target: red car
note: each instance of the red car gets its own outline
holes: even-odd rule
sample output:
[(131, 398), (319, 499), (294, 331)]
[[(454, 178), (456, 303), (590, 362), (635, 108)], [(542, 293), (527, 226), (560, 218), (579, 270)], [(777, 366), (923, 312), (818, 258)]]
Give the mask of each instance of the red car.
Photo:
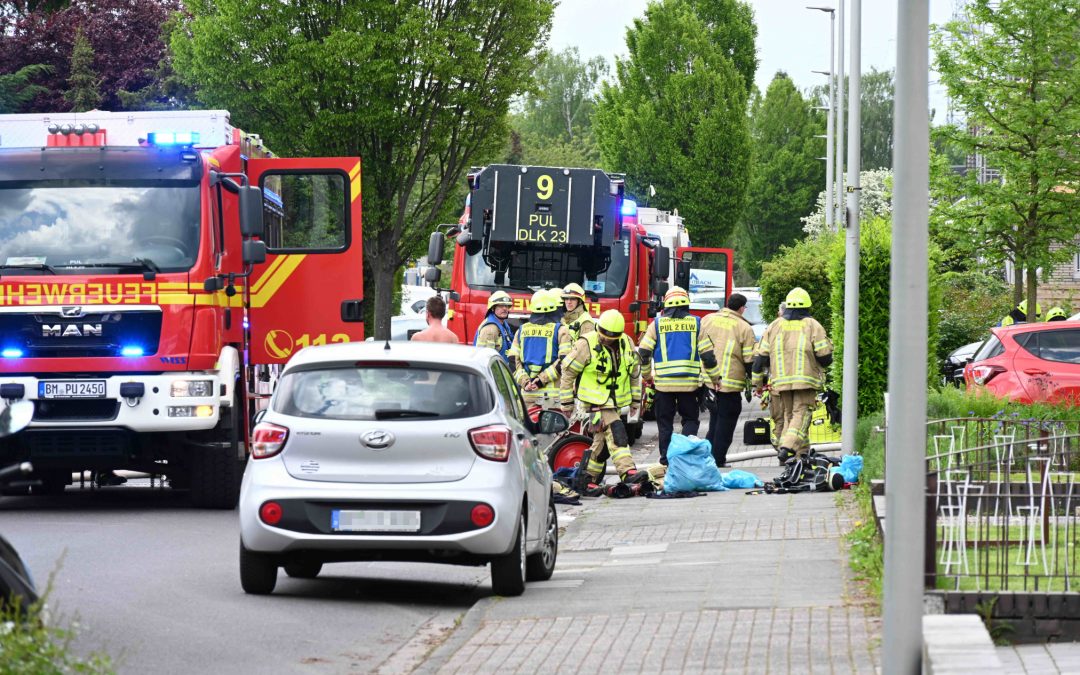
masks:
[(1022, 403), (1044, 402), (1077, 404), (1080, 400), (1080, 321), (1057, 321), (1045, 323), (1024, 323), (991, 329), (991, 334), (964, 369), (964, 378), (969, 391), (984, 391)]

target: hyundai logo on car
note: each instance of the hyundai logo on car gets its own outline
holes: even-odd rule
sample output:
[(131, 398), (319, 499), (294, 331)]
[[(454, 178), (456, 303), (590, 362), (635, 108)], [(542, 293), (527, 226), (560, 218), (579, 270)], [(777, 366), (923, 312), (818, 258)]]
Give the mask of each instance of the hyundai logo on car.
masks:
[(380, 430), (375, 430), (365, 433), (361, 438), (361, 442), (366, 446), (373, 449), (383, 449), (388, 447), (393, 444), (394, 440), (393, 434), (389, 432)]

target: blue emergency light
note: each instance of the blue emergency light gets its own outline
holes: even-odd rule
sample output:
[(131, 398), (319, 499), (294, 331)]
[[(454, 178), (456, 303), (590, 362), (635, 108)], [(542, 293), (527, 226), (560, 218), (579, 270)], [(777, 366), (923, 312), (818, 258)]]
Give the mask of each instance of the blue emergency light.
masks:
[(156, 146), (190, 146), (199, 143), (201, 135), (197, 132), (150, 132), (147, 137), (148, 144)]
[(138, 357), (144, 355), (144, 350), (141, 346), (133, 345), (129, 345), (121, 347), (121, 355), (127, 357)]
[(637, 205), (636, 201), (629, 199), (624, 199), (621, 208), (621, 215), (626, 216), (635, 216), (637, 213)]
[(16, 348), (4, 348), (0, 353), (3, 358), (19, 358), (23, 357), (24, 353), (22, 349)]

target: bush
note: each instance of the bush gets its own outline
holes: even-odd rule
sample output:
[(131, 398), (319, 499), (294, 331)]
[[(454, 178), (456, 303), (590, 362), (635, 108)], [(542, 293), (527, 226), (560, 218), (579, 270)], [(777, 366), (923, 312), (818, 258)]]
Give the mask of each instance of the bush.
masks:
[(1080, 407), (1063, 404), (1049, 404), (1045, 403), (1027, 404), (1015, 402), (996, 397), (986, 392), (968, 392), (953, 386), (946, 386), (928, 392), (927, 413), (928, 420), (973, 417), (978, 418), (1015, 417), (1037, 422), (1053, 420), (1072, 421), (1080, 421)]
[(59, 675), (63, 673), (77, 673), (106, 674), (115, 672), (115, 667), (109, 656), (100, 652), (94, 652), (83, 658), (73, 653), (72, 643), (76, 636), (77, 621), (66, 622), (55, 617), (47, 621), (42, 619), (42, 609), (49, 594), (47, 589), (40, 601), (30, 608), (6, 607), (0, 610), (0, 674)]
[(978, 271), (948, 272), (942, 275), (940, 280), (942, 296), (939, 336), (935, 352), (939, 361), (944, 360), (956, 348), (985, 338), (990, 327), (994, 326), (1013, 307), (1011, 287), (1001, 279)]
[(769, 320), (776, 315), (778, 305), (792, 288), (801, 287), (809, 293), (814, 306), (810, 312), (831, 335), (831, 318), (828, 303), (831, 293), (828, 271), (828, 264), (833, 248), (842, 244), (842, 240), (833, 232), (820, 237), (804, 239), (791, 246), (786, 246), (769, 261), (763, 263), (760, 281), (762, 297), (762, 316)]

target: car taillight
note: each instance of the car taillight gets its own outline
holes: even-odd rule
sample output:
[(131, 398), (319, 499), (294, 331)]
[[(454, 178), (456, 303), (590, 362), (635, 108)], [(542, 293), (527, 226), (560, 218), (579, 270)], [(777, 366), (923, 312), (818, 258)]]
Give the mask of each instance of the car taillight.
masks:
[(470, 440), (475, 452), (483, 458), (495, 461), (507, 461), (509, 456), (511, 440), (511, 431), (508, 427), (500, 425), (493, 425), (471, 430), (469, 434)]
[(494, 511), (492, 507), (486, 504), (477, 504), (471, 511), (470, 517), (473, 524), (478, 527), (488, 527), (494, 520)]
[(975, 384), (980, 385), (984, 385), (996, 375), (1005, 371), (1004, 367), (993, 365), (979, 365), (977, 366), (972, 366), (971, 370), (972, 378)]
[(252, 458), (259, 459), (272, 457), (281, 452), (288, 437), (288, 429), (278, 425), (264, 422), (257, 424), (253, 431), (252, 442)]
[(259, 510), (260, 517), (267, 525), (275, 525), (279, 523), (283, 516), (283, 509), (277, 502), (269, 501), (262, 504)]

